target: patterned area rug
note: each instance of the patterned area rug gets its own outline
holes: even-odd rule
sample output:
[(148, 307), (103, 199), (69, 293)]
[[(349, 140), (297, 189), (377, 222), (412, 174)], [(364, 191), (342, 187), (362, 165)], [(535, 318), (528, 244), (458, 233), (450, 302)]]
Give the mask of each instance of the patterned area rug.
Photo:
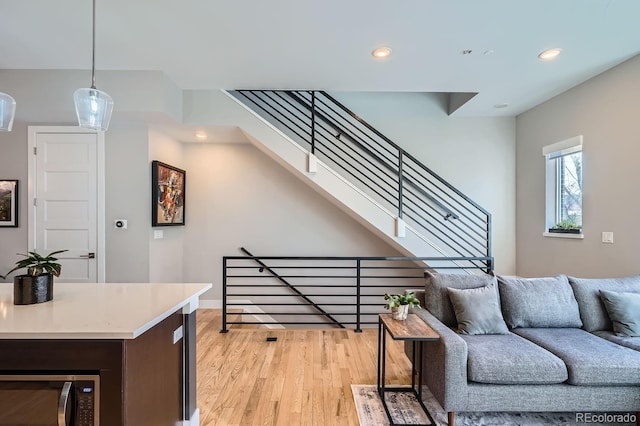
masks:
[[(575, 413), (502, 413), (485, 412), (481, 413), (456, 413), (456, 426), (541, 426), (552, 425), (565, 426), (586, 425), (586, 423), (577, 423)], [(389, 424), (375, 385), (351, 385), (359, 420), (360, 426), (381, 426)], [(419, 404), (414, 396), (408, 393), (387, 394), (387, 402), (395, 423), (418, 424), (428, 424), (427, 417), (423, 414)], [(447, 415), (429, 391), (425, 389), (424, 396), (424, 401), (437, 426), (447, 426)], [(588, 425), (615, 426), (635, 426), (635, 422), (631, 423), (588, 423)]]

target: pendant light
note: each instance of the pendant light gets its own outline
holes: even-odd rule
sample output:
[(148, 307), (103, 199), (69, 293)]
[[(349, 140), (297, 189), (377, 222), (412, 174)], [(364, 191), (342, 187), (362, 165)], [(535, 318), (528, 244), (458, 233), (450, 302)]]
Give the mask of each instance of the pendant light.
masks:
[(0, 132), (8, 132), (12, 130), (12, 125), (14, 120), (16, 107), (16, 103), (14, 98), (9, 95), (5, 93), (0, 92)]
[(74, 96), (74, 100), (79, 126), (85, 128), (96, 130), (106, 131), (109, 125), (110, 120), (113, 108), (113, 99), (106, 93), (95, 88), (95, 0), (93, 0), (92, 35), (92, 83), (90, 88), (81, 88), (75, 91)]

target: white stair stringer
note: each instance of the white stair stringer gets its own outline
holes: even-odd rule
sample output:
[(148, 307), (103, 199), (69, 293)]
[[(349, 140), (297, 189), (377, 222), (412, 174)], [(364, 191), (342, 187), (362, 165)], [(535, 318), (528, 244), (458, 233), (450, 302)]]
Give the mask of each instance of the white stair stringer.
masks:
[(448, 255), (434, 243), (406, 224), (404, 237), (396, 237), (397, 214), (389, 211), (365, 193), (320, 160), (315, 158), (315, 172), (307, 172), (310, 153), (238, 100), (226, 91), (208, 91), (205, 100), (200, 94), (191, 99), (193, 111), (207, 109), (207, 117), (202, 117), (212, 124), (227, 126), (232, 125), (238, 126), (252, 144), (324, 196), (403, 254), (412, 257), (443, 257)]

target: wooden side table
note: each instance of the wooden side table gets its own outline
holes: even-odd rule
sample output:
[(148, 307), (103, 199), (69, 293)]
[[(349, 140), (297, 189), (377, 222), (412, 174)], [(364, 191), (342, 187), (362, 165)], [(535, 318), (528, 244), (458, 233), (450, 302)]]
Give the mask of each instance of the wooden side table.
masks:
[[(390, 424), (394, 426), (403, 424), (394, 423), (385, 398), (385, 392), (410, 392), (414, 394), (431, 423), (422, 426), (436, 425), (422, 399), (422, 385), (423, 381), (422, 372), (423, 345), (425, 341), (439, 340), (439, 335), (415, 314), (409, 314), (405, 321), (394, 320), (391, 314), (380, 314), (378, 332), (378, 364), (377, 389)], [(385, 383), (386, 355), (386, 337), (387, 333), (395, 340), (412, 341), (412, 360), (411, 387), (387, 387)], [(416, 388), (416, 374), (419, 378)], [(418, 353), (416, 359), (416, 349)]]

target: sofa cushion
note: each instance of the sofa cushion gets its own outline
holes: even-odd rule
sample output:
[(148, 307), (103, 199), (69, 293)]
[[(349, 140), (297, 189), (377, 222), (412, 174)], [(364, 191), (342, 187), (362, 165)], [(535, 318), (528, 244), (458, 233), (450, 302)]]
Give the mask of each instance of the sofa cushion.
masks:
[(560, 275), (556, 277), (532, 278), (498, 277), (500, 297), (504, 318), (508, 326), (512, 328), (523, 327), (581, 327), (582, 323), (580, 318), (578, 306), (566, 276)]
[(614, 332), (605, 330), (597, 331), (592, 333), (597, 336), (615, 343), (624, 346), (628, 347), (637, 351), (640, 351), (640, 337), (636, 337), (618, 336)]
[(640, 293), (640, 275), (624, 278), (588, 279), (572, 277), (568, 277), (571, 286), (578, 304), (584, 329), (590, 332), (602, 330), (612, 330), (612, 324), (600, 296), (600, 290)]
[(640, 385), (640, 352), (614, 343), (577, 328), (526, 328), (514, 330), (517, 334), (539, 345), (563, 360), (567, 368), (569, 378), (567, 382), (574, 385)]
[(640, 294), (616, 292), (605, 290), (601, 290), (600, 295), (612, 323), (613, 330), (618, 336), (636, 337), (640, 337)]
[(495, 276), (485, 274), (479, 275), (457, 274), (441, 274), (425, 272), (425, 302), (424, 307), (433, 315), (446, 325), (450, 327), (456, 327), (457, 323), (454, 311), (448, 293), (447, 288), (465, 289), (483, 287), (490, 284), (495, 281)]
[(508, 334), (508, 329), (503, 319), (500, 308), (496, 285), (494, 283), (484, 287), (469, 289), (460, 289), (448, 288), (448, 292), (454, 311), (457, 322), (458, 332), (462, 334), (474, 335), (491, 334)]
[(564, 363), (557, 357), (546, 350), (517, 335), (511, 333), (504, 335), (494, 335), (476, 336), (460, 335), (467, 342), (468, 354), (467, 368), (468, 380), (480, 383), (493, 384), (550, 384), (561, 383), (567, 380), (568, 373)]

